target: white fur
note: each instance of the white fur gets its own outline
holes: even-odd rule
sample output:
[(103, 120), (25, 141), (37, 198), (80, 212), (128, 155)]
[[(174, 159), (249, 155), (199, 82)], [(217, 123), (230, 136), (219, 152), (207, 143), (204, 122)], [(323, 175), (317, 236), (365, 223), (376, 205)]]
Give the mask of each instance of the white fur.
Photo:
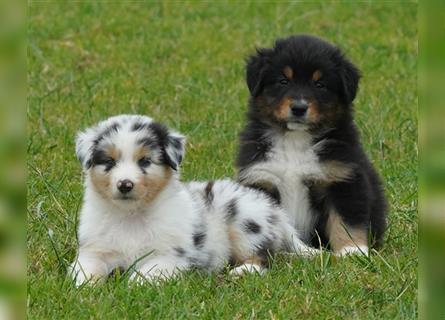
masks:
[(257, 264), (247, 263), (239, 266), (231, 270), (230, 273), (232, 276), (237, 277), (245, 275), (247, 273), (257, 273), (261, 275), (265, 273), (265, 268)]
[[(85, 180), (85, 192), (78, 231), (79, 243), (79, 252), (69, 271), (78, 286), (89, 281), (102, 281), (115, 268), (133, 268), (130, 279), (137, 282), (152, 281), (168, 278), (193, 266), (209, 271), (220, 269), (236, 254), (242, 261), (258, 253), (260, 249), (283, 250), (304, 255), (316, 253), (316, 250), (307, 247), (300, 239), (298, 234), (289, 222), (285, 213), (264, 194), (227, 180), (216, 181), (211, 188), (211, 197), (206, 193), (208, 184), (204, 182), (181, 183), (177, 171), (173, 174), (168, 183), (156, 197), (148, 203), (141, 199), (121, 200), (116, 184), (119, 180), (129, 179), (137, 183), (143, 174), (133, 157), (137, 141), (144, 135), (152, 134), (150, 130), (133, 132), (130, 127), (137, 121), (152, 122), (152, 118), (126, 115), (111, 118), (78, 135), (76, 151), (84, 166)], [(101, 173), (110, 177), (111, 197), (107, 198), (96, 189), (91, 177), (92, 170), (102, 170), (100, 166), (91, 168), (87, 163), (98, 135), (115, 122), (120, 124), (119, 131), (104, 138), (118, 149), (121, 155), (120, 159), (110, 171)], [(160, 150), (153, 150), (153, 164), (146, 169), (146, 175), (152, 176), (161, 175), (163, 164), (159, 162)], [(179, 164), (183, 154), (183, 147), (168, 150), (169, 146), (165, 146), (168, 153)], [(247, 222), (254, 222), (259, 228), (260, 232), (253, 232), (247, 228)], [(229, 205), (236, 202), (236, 214), (230, 215)], [(201, 231), (205, 234), (197, 245), (195, 235)], [(177, 137), (183, 145), (183, 136), (171, 131), (171, 137)], [(241, 269), (235, 269), (238, 275)]]
[(273, 146), (266, 156), (267, 160), (254, 164), (240, 174), (240, 179), (245, 183), (261, 181), (268, 181), (277, 186), (281, 197), (281, 202), (289, 216), (292, 225), (296, 227), (302, 238), (307, 241), (313, 228), (315, 222), (313, 218), (315, 216), (311, 211), (308, 190), (304, 183), (304, 179), (309, 178), (325, 178), (325, 174), (320, 165), (315, 150), (316, 146), (311, 145), (311, 135), (297, 126), (302, 126), (297, 124), (294, 131), (289, 131), (284, 134), (271, 134), (272, 146)]
[(335, 254), (338, 256), (344, 256), (352, 254), (355, 254), (368, 256), (369, 254), (369, 250), (368, 246), (364, 245), (360, 245), (358, 246), (348, 246), (344, 247)]

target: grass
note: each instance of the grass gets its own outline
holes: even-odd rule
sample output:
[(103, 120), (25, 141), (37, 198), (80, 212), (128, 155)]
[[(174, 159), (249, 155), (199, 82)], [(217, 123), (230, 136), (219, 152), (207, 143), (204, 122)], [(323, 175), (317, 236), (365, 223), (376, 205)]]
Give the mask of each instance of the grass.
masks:
[[(299, 318), (322, 319), (414, 319), (417, 315), (417, 106), (416, 77), (417, 60), (416, 3), (396, 2), (365, 3), (323, 2), (242, 4), (233, 2), (199, 3), (158, 2), (154, 3), (31, 2), (29, 6), (28, 53), (28, 317), (35, 319), (64, 318), (179, 318), (292, 319)], [(384, 247), (369, 258), (353, 257), (337, 260), (326, 254), (311, 261), (279, 256), (265, 277), (251, 275), (239, 280), (230, 279), (226, 273), (207, 275), (191, 272), (159, 287), (128, 287), (124, 277), (117, 276), (101, 286), (76, 289), (66, 277), (66, 265), (74, 259), (76, 248), (76, 221), (82, 195), (81, 168), (74, 155), (74, 135), (76, 131), (109, 116), (121, 113), (138, 113), (147, 114), (176, 128), (188, 136), (187, 152), (183, 167), (183, 179), (212, 179), (234, 175), (233, 166), (238, 134), (243, 125), (248, 91), (244, 82), (244, 58), (258, 46), (270, 46), (276, 37), (300, 32), (316, 34), (339, 44), (360, 67), (364, 76), (356, 102), (356, 118), (365, 148), (384, 179), (390, 206), (390, 222)]]

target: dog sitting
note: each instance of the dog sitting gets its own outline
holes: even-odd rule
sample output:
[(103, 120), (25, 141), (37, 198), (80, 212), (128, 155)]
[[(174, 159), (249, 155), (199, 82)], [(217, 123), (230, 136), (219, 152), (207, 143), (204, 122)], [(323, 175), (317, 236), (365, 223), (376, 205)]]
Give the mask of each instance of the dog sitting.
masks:
[(311, 254), (316, 251), (303, 244), (281, 208), (267, 195), (227, 180), (184, 183), (180, 182), (178, 169), (184, 154), (184, 137), (148, 117), (135, 115), (119, 115), (102, 122), (78, 134), (76, 141), (76, 154), (83, 167), (85, 179), (85, 191), (78, 232), (79, 246), (78, 254), (69, 271), (79, 285), (89, 281), (103, 280), (115, 268), (127, 269), (132, 266), (131, 280), (141, 281), (172, 277), (178, 271), (194, 267), (208, 271), (221, 269), (228, 263), (234, 266), (232, 274), (241, 274), (247, 271), (263, 271), (269, 254), (279, 249), (301, 254)]
[(356, 95), (360, 76), (358, 70), (336, 46), (315, 37), (304, 34), (277, 40), (274, 48), (259, 49), (248, 59), (246, 77), (250, 95), (247, 125), (241, 134), (237, 162), (239, 182), (267, 193), (285, 208), (293, 226), (298, 230), (304, 241), (318, 247), (320, 243), (331, 248), (338, 255), (353, 253), (368, 253), (369, 245), (380, 245), (386, 227), (386, 203), (380, 180), (367, 157), (360, 143), (358, 131), (354, 123), (352, 103)]

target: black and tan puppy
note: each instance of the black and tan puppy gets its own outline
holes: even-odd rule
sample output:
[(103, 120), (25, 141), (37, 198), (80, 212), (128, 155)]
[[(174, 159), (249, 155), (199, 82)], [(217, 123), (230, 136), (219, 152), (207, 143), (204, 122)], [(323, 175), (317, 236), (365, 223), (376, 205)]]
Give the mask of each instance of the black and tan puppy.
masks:
[(274, 48), (257, 50), (256, 54), (250, 57), (247, 64), (247, 84), (251, 94), (246, 127), (241, 133), (237, 163), (239, 181), (246, 185), (263, 190), (268, 193), (284, 206), (292, 221), (306, 242), (318, 246), (322, 243), (339, 255), (355, 252), (367, 253), (370, 245), (375, 245), (381, 242), (386, 226), (386, 204), (380, 180), (367, 157), (360, 143), (358, 131), (353, 120), (352, 103), (356, 95), (360, 76), (358, 70), (336, 46), (315, 37), (304, 34), (277, 40)]

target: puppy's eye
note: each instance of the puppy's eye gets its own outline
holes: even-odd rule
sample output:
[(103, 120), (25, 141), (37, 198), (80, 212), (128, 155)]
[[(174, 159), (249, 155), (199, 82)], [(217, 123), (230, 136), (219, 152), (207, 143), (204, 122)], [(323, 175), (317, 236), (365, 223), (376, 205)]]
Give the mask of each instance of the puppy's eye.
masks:
[(319, 89), (324, 88), (325, 88), (324, 82), (323, 84), (321, 81), (314, 81), (314, 84), (316, 88), (321, 88)]
[(107, 172), (111, 170), (116, 164), (116, 161), (114, 159), (110, 158), (105, 158), (102, 163), (99, 163), (105, 166), (105, 171)]
[(151, 163), (151, 159), (147, 157), (145, 157), (141, 158), (138, 162), (138, 165), (143, 168), (146, 167), (148, 167)]
[(283, 78), (278, 82), (282, 85), (287, 85), (289, 82), (290, 81), (286, 78)]

